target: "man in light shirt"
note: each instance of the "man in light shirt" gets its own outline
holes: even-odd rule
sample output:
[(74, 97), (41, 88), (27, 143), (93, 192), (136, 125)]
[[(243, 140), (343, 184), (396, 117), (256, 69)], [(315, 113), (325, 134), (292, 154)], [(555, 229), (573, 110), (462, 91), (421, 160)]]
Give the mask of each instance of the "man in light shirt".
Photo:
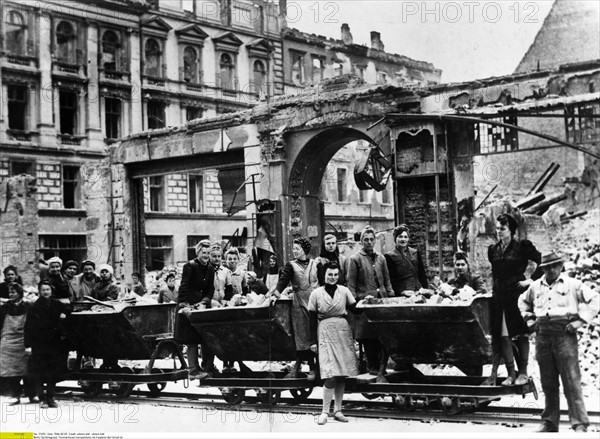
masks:
[(594, 319), (600, 309), (600, 295), (578, 280), (561, 273), (563, 266), (563, 259), (553, 252), (542, 256), (542, 261), (539, 267), (543, 269), (545, 275), (532, 283), (519, 299), (519, 309), (529, 328), (536, 333), (536, 360), (539, 366), (542, 386), (545, 396), (545, 405), (542, 415), (542, 423), (538, 432), (558, 432), (560, 413), (559, 376), (562, 382), (565, 396), (568, 402), (570, 423), (575, 432), (586, 432), (589, 422), (582, 395), (581, 374), (579, 364), (577, 330)]

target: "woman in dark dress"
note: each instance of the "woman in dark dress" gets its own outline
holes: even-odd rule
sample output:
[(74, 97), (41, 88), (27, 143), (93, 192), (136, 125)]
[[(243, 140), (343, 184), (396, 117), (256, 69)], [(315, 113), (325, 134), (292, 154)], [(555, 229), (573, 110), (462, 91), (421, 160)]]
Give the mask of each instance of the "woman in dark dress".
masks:
[[(497, 216), (496, 230), (499, 242), (488, 247), (488, 258), (492, 266), (493, 284), (493, 292), (491, 312), (491, 321), (492, 343), (494, 354), (492, 374), (484, 384), (495, 385), (500, 356), (504, 356), (508, 377), (501, 385), (522, 385), (528, 382), (528, 375), (527, 371), (529, 352), (528, 330), (518, 308), (518, 299), (521, 293), (527, 290), (530, 283), (541, 276), (539, 268), (532, 274), (531, 279), (526, 279), (525, 274), (529, 260), (539, 265), (541, 260), (541, 254), (529, 240), (518, 240), (514, 238), (519, 224), (514, 217), (507, 213)], [(517, 346), (519, 350), (518, 373), (518, 378), (515, 371), (512, 341), (513, 337), (517, 337)]]
[(395, 244), (395, 248), (390, 252), (385, 255), (391, 282), (396, 297), (402, 296), (404, 291), (416, 291), (422, 288), (428, 288), (428, 282), (421, 256), (419, 251), (415, 248), (408, 246), (409, 240), (409, 229), (404, 223), (394, 229), (393, 234)]
[[(28, 311), (24, 329), (24, 340), (26, 348), (32, 348), (28, 366), (29, 377), (34, 381), (43, 407), (57, 407), (54, 397), (55, 386), (66, 368), (68, 353), (68, 349), (64, 335), (63, 322), (66, 317), (72, 310), (72, 306), (63, 303), (53, 297), (53, 288), (49, 280), (44, 280), (38, 285), (39, 297)], [(45, 397), (43, 391), (44, 383), (46, 384)]]

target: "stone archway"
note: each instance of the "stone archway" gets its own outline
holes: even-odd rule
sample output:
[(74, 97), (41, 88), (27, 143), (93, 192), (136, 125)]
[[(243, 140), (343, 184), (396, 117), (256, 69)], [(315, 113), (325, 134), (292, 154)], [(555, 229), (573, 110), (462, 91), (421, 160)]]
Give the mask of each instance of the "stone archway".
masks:
[(305, 133), (301, 135), (292, 133), (285, 143), (298, 153), (291, 158), (287, 174), (287, 184), (283, 184), (287, 194), (283, 217), (289, 231), (286, 244), (288, 249), (294, 237), (301, 236), (308, 236), (312, 240), (315, 251), (323, 233), (323, 206), (319, 199), (320, 187), (328, 164), (334, 155), (344, 146), (353, 141), (363, 140), (373, 144), (375, 141), (367, 131), (369, 123), (361, 123), (322, 129), (308, 138)]

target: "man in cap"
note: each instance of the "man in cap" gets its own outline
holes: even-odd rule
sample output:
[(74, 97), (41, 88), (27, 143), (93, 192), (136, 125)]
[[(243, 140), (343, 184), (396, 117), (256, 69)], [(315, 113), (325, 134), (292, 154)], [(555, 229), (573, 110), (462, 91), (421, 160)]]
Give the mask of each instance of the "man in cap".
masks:
[(545, 396), (545, 405), (542, 415), (542, 423), (538, 432), (558, 432), (560, 413), (559, 376), (562, 382), (569, 409), (569, 417), (572, 428), (577, 432), (586, 432), (589, 422), (583, 399), (581, 383), (581, 374), (579, 364), (577, 330), (594, 319), (600, 309), (599, 294), (589, 288), (579, 280), (572, 278), (561, 272), (563, 267), (563, 259), (553, 252), (543, 255), (539, 267), (544, 271), (544, 275), (530, 285), (528, 289), (519, 298), (519, 309), (529, 328), (536, 333), (536, 360), (539, 366), (542, 386)]

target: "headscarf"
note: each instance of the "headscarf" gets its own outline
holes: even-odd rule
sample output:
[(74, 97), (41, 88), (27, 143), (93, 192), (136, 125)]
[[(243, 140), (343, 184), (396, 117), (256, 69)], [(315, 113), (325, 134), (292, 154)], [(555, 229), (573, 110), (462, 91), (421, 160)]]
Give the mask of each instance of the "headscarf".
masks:
[(48, 266), (49, 266), (53, 263), (57, 262), (62, 268), (63, 261), (57, 256), (55, 256), (51, 258), (47, 261)]
[(408, 227), (406, 224), (402, 224), (394, 228), (393, 233), (393, 237), (394, 243), (396, 239), (401, 233), (406, 232), (410, 237), (410, 232)]
[(307, 238), (301, 237), (302, 238), (298, 238), (294, 239), (293, 243), (296, 243), (300, 245), (306, 255), (308, 256), (312, 247), (311, 243), (310, 242)]
[(111, 275), (111, 277), (114, 273), (113, 267), (108, 264), (101, 264), (98, 268), (98, 272), (100, 272), (103, 270), (107, 270)]
[(373, 235), (376, 239), (376, 233), (374, 229), (370, 225), (366, 225), (361, 232), (360, 237), (360, 239), (361, 243), (363, 239), (365, 235), (365, 234), (369, 233)]

